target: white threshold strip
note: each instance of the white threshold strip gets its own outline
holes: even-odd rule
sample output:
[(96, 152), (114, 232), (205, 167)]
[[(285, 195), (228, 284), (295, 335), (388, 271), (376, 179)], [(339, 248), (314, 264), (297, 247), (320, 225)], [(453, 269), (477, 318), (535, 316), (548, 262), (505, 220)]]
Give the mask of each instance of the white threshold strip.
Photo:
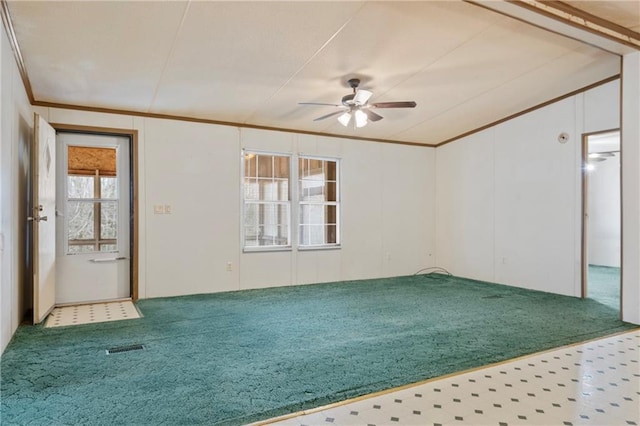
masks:
[(491, 425), (500, 426), (523, 425), (604, 425), (615, 426), (640, 425), (640, 328), (631, 331), (520, 358), (387, 391), (303, 412), (287, 415), (257, 423), (285, 426), (318, 425)]
[(47, 319), (45, 324), (45, 328), (58, 327), (85, 324), (141, 318), (140, 313), (131, 300), (119, 300), (117, 301), (101, 302), (78, 305), (71, 305), (55, 307)]

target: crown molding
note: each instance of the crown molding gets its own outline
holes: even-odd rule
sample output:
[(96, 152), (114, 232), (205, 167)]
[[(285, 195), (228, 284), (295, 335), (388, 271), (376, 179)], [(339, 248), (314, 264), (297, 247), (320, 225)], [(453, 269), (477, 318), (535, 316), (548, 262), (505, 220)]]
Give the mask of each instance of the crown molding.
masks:
[(20, 49), (15, 33), (11, 17), (7, 0), (0, 0), (0, 15), (11, 46), (18, 69), (26, 92), (29, 99), (32, 104), (35, 100), (25, 64)]
[(467, 132), (460, 134), (456, 136), (435, 144), (436, 149), (437, 148), (460, 139), (482, 131), (505, 122), (539, 109), (543, 108), (549, 105), (584, 92), (613, 81), (620, 79), (621, 75), (617, 74), (597, 82), (578, 89), (539, 104), (516, 113), (505, 117), (501, 119)]
[(385, 143), (424, 147), (433, 147), (436, 145), (410, 141), (405, 141), (389, 139), (363, 137), (319, 132), (307, 131), (296, 129), (285, 128), (257, 125), (245, 123), (232, 122), (186, 116), (167, 114), (144, 112), (139, 111), (108, 108), (77, 105), (42, 101), (35, 101), (31, 104), (35, 106), (84, 111), (91, 112), (134, 116), (159, 119), (173, 120), (217, 125), (260, 130), (273, 131), (306, 135), (345, 139), (361, 141)]
[(506, 0), (516, 5), (531, 10), (572, 26), (623, 44), (636, 50), (640, 50), (640, 34), (636, 32), (594, 15), (572, 6), (561, 1), (537, 0)]

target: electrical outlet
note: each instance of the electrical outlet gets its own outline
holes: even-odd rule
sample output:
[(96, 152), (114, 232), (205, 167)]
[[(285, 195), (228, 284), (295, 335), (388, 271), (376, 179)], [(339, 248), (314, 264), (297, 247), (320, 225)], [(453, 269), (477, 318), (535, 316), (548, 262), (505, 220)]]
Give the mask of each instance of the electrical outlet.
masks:
[(164, 205), (164, 214), (170, 214), (172, 213), (172, 209), (171, 205)]
[(226, 264), (226, 270), (228, 271), (232, 271), (233, 269), (233, 267), (232, 262), (228, 261)]
[(164, 209), (162, 205), (154, 205), (154, 214), (162, 214), (164, 213)]

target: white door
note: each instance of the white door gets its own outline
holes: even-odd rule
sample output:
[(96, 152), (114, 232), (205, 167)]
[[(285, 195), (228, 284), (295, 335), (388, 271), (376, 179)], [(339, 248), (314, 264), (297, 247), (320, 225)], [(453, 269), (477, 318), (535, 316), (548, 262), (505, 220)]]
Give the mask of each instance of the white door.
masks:
[(129, 137), (75, 133), (59, 133), (57, 137), (58, 155), (58, 188), (57, 279), (56, 303), (61, 304), (111, 300), (131, 297), (130, 276), (130, 206)]
[(31, 158), (31, 195), (32, 211), (29, 219), (33, 228), (32, 233), (33, 239), (32, 250), (33, 282), (33, 319), (34, 325), (42, 322), (53, 308), (55, 303), (56, 287), (56, 222), (55, 218), (56, 196), (56, 151), (55, 130), (44, 120), (38, 114), (34, 114), (34, 134)]

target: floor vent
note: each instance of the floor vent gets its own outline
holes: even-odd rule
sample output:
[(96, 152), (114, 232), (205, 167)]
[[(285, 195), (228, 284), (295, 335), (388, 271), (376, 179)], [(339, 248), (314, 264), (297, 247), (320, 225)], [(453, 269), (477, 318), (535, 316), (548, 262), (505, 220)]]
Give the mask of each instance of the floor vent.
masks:
[(135, 344), (135, 345), (124, 346), (111, 348), (106, 350), (106, 355), (125, 352), (140, 350), (144, 350), (145, 348), (144, 346), (139, 344)]
[(489, 295), (491, 296), (487, 296), (481, 297), (484, 299), (499, 299), (503, 298), (503, 295)]

